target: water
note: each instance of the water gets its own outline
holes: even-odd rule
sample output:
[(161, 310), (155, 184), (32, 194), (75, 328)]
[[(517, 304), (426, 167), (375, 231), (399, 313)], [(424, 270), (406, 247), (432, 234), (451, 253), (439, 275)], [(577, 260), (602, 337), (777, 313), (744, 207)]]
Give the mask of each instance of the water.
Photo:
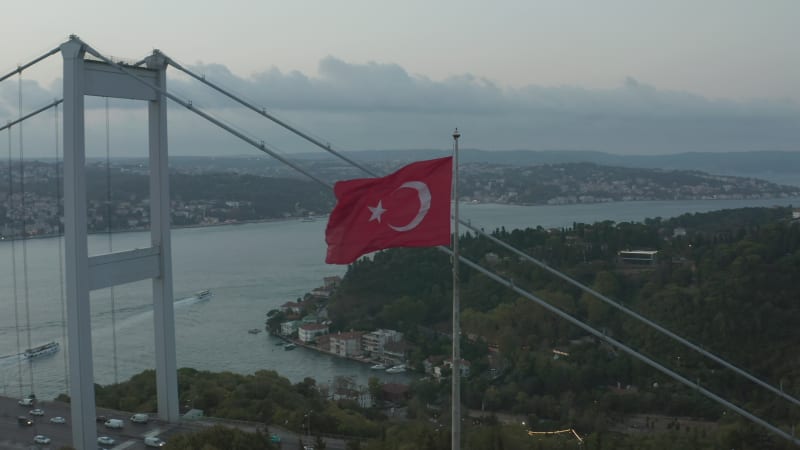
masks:
[[(265, 333), (249, 334), (247, 329), (264, 327), (267, 312), (320, 286), (324, 276), (343, 275), (346, 267), (325, 265), (324, 220), (312, 222), (292, 221), (174, 230), (172, 234), (177, 351), (177, 367), (192, 367), (203, 370), (248, 373), (263, 369), (275, 370), (295, 383), (310, 376), (327, 385), (337, 376), (352, 376), (363, 386), (369, 377), (378, 375), (386, 380), (409, 380), (410, 374), (391, 375), (369, 370), (368, 366), (301, 348), (287, 352)], [(0, 378), (4, 395), (19, 396), (29, 393), (31, 376), (37, 396), (50, 399), (65, 390), (65, 347), (58, 353), (29, 362), (18, 360), (17, 351), (53, 340), (63, 341), (61, 275), (58, 261), (60, 238), (30, 240), (25, 243), (0, 242)], [(103, 385), (123, 380), (154, 365), (151, 283), (147, 281), (114, 287), (114, 314), (111, 308), (112, 295), (109, 289), (93, 292), (91, 298), (95, 381)], [(800, 199), (755, 200), (640, 202), (528, 207), (488, 204), (462, 205), (461, 216), (483, 229), (571, 226), (573, 222), (618, 221), (639, 221), (649, 217), (670, 217), (685, 213), (749, 206), (800, 205)], [(115, 233), (110, 244), (114, 250), (148, 247), (149, 233)], [(107, 235), (90, 236), (90, 254), (106, 253), (110, 245)], [(212, 289), (213, 298), (198, 301), (192, 293), (205, 288)], [(15, 315), (20, 323), (18, 347)], [(31, 324), (29, 344), (27, 328), (28, 316)], [(19, 300), (17, 314), (14, 309), (15, 297)], [(27, 271), (22, 263), (27, 258)]]

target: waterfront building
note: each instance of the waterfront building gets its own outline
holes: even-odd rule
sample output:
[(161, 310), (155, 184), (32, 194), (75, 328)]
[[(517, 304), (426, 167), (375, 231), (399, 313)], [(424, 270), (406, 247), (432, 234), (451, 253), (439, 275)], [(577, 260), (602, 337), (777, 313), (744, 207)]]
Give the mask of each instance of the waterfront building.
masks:
[(329, 347), (330, 345), (330, 351), (339, 356), (348, 357), (360, 356), (362, 354), (361, 343), (362, 332), (351, 332), (341, 333), (342, 332), (330, 336)]
[(301, 319), (303, 325), (304, 324), (309, 324), (318, 323), (319, 319), (317, 315), (315, 314), (308, 314)]
[(281, 311), (288, 314), (300, 314), (302, 310), (302, 305), (298, 303), (294, 302), (287, 302), (280, 306)]
[(298, 336), (301, 341), (306, 343), (311, 342), (318, 336), (327, 334), (329, 333), (329, 329), (328, 325), (322, 324), (303, 324), (298, 329)]
[(382, 355), (384, 352), (384, 347), (387, 343), (401, 340), (403, 335), (399, 332), (394, 330), (381, 329), (367, 333), (362, 336), (362, 348), (365, 353), (376, 355)]
[(394, 364), (404, 364), (406, 361), (406, 357), (409, 350), (409, 347), (407, 343), (401, 339), (402, 340), (390, 341), (384, 345), (383, 355), (383, 359)]
[(300, 322), (295, 320), (289, 321), (281, 323), (281, 334), (285, 336), (290, 336), (296, 333), (298, 329)]

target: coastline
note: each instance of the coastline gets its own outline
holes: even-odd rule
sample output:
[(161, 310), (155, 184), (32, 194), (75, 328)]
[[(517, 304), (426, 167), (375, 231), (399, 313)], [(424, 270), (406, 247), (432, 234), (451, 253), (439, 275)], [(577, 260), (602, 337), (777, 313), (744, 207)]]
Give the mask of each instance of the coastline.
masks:
[(304, 342), (298, 339), (289, 338), (285, 336), (273, 334), (268, 335), (279, 339), (288, 344), (289, 343), (293, 344), (297, 347), (301, 347), (341, 359), (357, 362), (370, 366), (378, 363), (379, 361), (372, 360), (367, 358), (362, 358), (347, 356), (343, 356), (335, 353)]
[[(169, 226), (171, 230), (199, 228), (205, 228), (264, 223), (271, 223), (290, 222), (294, 221), (301, 222), (305, 222), (302, 217), (292, 217), (288, 218), (274, 218), (256, 219), (231, 222), (225, 222), (210, 224), (174, 225)], [(4, 242), (21, 241), (36, 239), (42, 239), (60, 237), (64, 234), (38, 234), (25, 237), (15, 237), (11, 238), (0, 235), (0, 243)], [(135, 227), (110, 232), (110, 234), (115, 234), (132, 233), (149, 231), (150, 227)], [(109, 234), (109, 231), (89, 231), (86, 235), (100, 235)], [(315, 215), (312, 223), (324, 218), (326, 221), (329, 214), (319, 215)]]
[[(796, 207), (800, 206), (800, 196), (783, 195), (777, 196), (751, 198), (745, 196), (733, 198), (706, 198), (684, 199), (649, 199), (620, 200), (565, 203), (534, 203), (530, 204), (524, 203), (486, 202), (459, 201), (459, 204), (466, 206), (488, 206), (492, 205), (525, 208), (558, 207), (590, 206), (618, 204), (655, 203), (661, 202), (670, 203), (678, 201), (683, 202), (719, 202), (722, 209), (727, 209), (725, 204), (731, 202), (746, 201), (761, 201), (780, 200), (782, 205)], [(289, 218), (271, 218), (255, 219), (232, 222), (223, 222), (211, 224), (171, 225), (170, 230), (230, 226), (265, 223), (296, 222), (305, 222), (302, 217), (293, 216)], [(50, 238), (63, 236), (63, 234), (41, 234), (24, 237), (12, 237), (0, 236), (0, 243)], [(136, 227), (114, 231), (110, 234), (118, 234), (149, 231), (150, 227)], [(328, 218), (329, 214), (314, 215), (314, 222)], [(91, 231), (88, 235), (96, 235), (109, 234), (109, 231)]]

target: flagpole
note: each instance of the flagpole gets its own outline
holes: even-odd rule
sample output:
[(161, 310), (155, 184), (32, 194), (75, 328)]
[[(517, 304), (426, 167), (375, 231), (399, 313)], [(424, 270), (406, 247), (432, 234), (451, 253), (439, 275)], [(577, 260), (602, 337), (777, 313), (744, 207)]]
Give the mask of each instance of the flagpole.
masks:
[(457, 128), (452, 135), (454, 140), (453, 169), (453, 208), (454, 214), (452, 244), (453, 255), (452, 260), (453, 293), (452, 334), (452, 389), (451, 398), (452, 403), (451, 426), (452, 435), (451, 442), (451, 450), (460, 450), (461, 428), (460, 381), (461, 364), (460, 351), (460, 294), (459, 271), (459, 218), (458, 195), (458, 140), (461, 136)]

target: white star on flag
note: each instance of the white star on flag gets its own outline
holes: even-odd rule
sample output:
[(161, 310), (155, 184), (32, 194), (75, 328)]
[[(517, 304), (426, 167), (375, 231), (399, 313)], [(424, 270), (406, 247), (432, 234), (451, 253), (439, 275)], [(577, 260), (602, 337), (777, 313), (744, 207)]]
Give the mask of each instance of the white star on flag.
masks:
[(368, 208), (371, 212), (371, 216), (369, 220), (369, 222), (376, 220), (380, 223), (381, 223), (381, 218), (382, 214), (387, 210), (382, 207), (382, 201), (379, 200), (378, 204), (374, 207), (368, 206)]

